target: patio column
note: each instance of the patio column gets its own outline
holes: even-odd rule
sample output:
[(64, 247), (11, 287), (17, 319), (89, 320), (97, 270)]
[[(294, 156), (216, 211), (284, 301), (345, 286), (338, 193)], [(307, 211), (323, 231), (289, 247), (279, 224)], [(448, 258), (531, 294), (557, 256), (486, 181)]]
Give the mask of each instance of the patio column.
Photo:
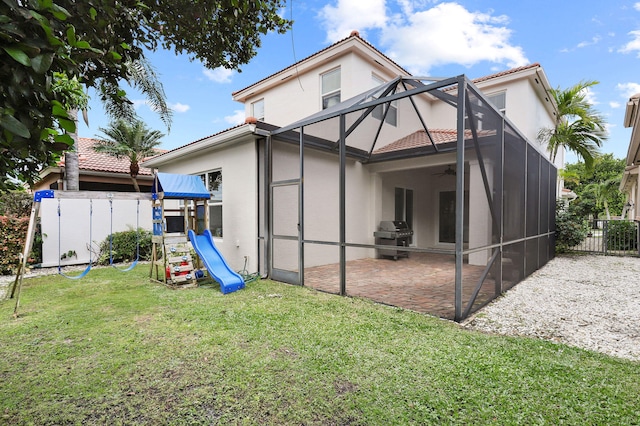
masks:
[[(490, 245), (492, 240), (492, 220), (479, 162), (478, 160), (469, 160), (469, 248), (472, 248)], [(491, 250), (483, 250), (474, 253), (470, 253), (468, 261), (471, 265), (485, 266), (491, 254)], [(485, 164), (485, 168), (489, 185), (493, 184), (493, 167), (489, 164)]]

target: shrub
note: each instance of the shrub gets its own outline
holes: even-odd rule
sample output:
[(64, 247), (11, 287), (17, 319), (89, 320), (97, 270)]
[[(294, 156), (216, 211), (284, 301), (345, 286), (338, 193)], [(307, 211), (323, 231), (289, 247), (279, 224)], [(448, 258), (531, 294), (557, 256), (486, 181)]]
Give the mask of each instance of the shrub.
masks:
[(12, 191), (0, 194), (0, 216), (30, 217), (30, 215), (32, 204), (32, 195), (24, 191)]
[(20, 260), (20, 255), (24, 248), (24, 244), (29, 223), (29, 218), (25, 217), (21, 218), (10, 216), (0, 216), (0, 233), (3, 243), (0, 247), (0, 275), (16, 274)]
[(561, 208), (561, 203), (558, 203), (556, 210), (556, 253), (563, 253), (568, 251), (573, 247), (581, 243), (586, 238), (589, 231), (588, 222), (578, 215), (572, 212), (571, 209), (565, 210)]
[[(112, 254), (114, 263), (123, 262), (129, 262), (135, 260), (136, 254), (137, 234), (135, 230), (130, 230), (113, 233), (113, 238), (111, 254)], [(150, 260), (152, 251), (151, 232), (143, 229), (139, 227), (139, 254), (140, 260)], [(98, 260), (98, 264), (109, 264), (110, 258), (110, 236), (103, 241), (99, 245), (100, 253)]]
[(607, 250), (638, 250), (638, 238), (636, 224), (635, 222), (620, 220), (613, 220), (608, 222), (606, 237)]

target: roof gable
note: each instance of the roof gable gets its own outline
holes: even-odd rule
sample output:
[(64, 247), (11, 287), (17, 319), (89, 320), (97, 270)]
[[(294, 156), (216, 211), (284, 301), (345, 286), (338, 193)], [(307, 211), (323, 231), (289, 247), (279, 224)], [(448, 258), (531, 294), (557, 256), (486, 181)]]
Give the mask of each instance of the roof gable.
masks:
[(350, 52), (357, 52), (362, 55), (374, 57), (375, 62), (380, 66), (394, 69), (392, 74), (396, 75), (400, 74), (410, 76), (411, 74), (406, 70), (371, 44), (362, 38), (357, 31), (353, 31), (350, 36), (314, 53), (307, 57), (248, 86), (232, 93), (233, 99), (240, 102), (244, 102), (249, 96), (253, 96), (279, 84), (282, 80), (287, 80), (297, 74), (302, 74), (310, 71), (316, 68), (329, 59), (334, 59)]

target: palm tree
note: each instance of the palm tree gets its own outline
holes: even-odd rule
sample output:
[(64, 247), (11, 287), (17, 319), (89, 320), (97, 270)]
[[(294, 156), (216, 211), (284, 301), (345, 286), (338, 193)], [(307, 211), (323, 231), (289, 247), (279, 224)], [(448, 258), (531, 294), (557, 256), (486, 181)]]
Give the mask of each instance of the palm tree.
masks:
[(79, 162), (77, 146), (77, 133), (78, 111), (82, 109), (85, 121), (88, 123), (88, 119), (86, 113), (89, 97), (84, 91), (82, 86), (76, 77), (70, 79), (65, 73), (54, 73), (52, 89), (54, 93), (57, 93), (64, 107), (67, 109), (68, 119), (66, 123), (61, 121), (59, 124), (70, 138), (70, 143), (69, 148), (64, 154), (65, 171), (64, 180), (64, 189), (71, 191), (79, 191)]
[(103, 138), (98, 137), (98, 141), (94, 146), (94, 150), (100, 153), (104, 153), (119, 159), (124, 158), (128, 158), (130, 162), (130, 174), (136, 191), (141, 192), (136, 178), (139, 172), (139, 162), (156, 153), (156, 149), (161, 143), (160, 139), (164, 136), (160, 131), (148, 129), (145, 123), (139, 120), (135, 119), (129, 122), (122, 120), (118, 120), (109, 124), (107, 128), (97, 129), (107, 136)]
[[(159, 114), (161, 119), (170, 131), (172, 116), (172, 111), (167, 104), (163, 87), (153, 66), (145, 57), (141, 56), (137, 59), (124, 62), (127, 72), (126, 81), (133, 87), (141, 91), (145, 96), (151, 109)], [(127, 100), (122, 102), (123, 92), (117, 83), (107, 79), (100, 79), (97, 90), (107, 115), (116, 120), (123, 120), (131, 122), (137, 121), (137, 117), (132, 103)], [(89, 98), (76, 78), (70, 79), (64, 74), (58, 74), (55, 79), (54, 90), (59, 92), (62, 97), (70, 119), (77, 129), (78, 110), (82, 110), (84, 121), (88, 124), (87, 106)], [(77, 131), (67, 131), (73, 142), (65, 153), (65, 190), (79, 191), (79, 161), (77, 149)], [(133, 175), (134, 187), (139, 191), (135, 177)]]
[(604, 207), (607, 220), (611, 220), (611, 216), (608, 202), (613, 196), (619, 192), (620, 178), (614, 178), (598, 183), (592, 185), (596, 185), (595, 189), (597, 206), (601, 205)]
[(554, 128), (544, 128), (539, 131), (538, 138), (541, 143), (546, 143), (553, 162), (560, 147), (574, 152), (584, 160), (587, 169), (592, 169), (594, 159), (607, 136), (603, 117), (594, 109), (587, 99), (588, 89), (599, 83), (595, 81), (582, 81), (577, 84), (566, 89), (552, 89), (551, 93), (556, 103), (558, 112)]

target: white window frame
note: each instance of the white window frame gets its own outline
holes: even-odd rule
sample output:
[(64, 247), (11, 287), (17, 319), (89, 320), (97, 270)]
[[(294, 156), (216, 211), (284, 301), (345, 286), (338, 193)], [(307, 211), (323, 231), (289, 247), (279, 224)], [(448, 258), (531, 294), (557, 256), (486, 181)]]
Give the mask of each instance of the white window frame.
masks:
[[(385, 116), (385, 123), (386, 123), (397, 128), (398, 114), (397, 101), (393, 101), (390, 103), (382, 104), (375, 109), (371, 114), (373, 118), (380, 120)], [(385, 83), (383, 79), (372, 73), (373, 88), (379, 86)]]
[[(506, 91), (502, 91), (496, 92), (489, 94), (485, 94), (486, 99), (487, 97), (488, 102), (492, 104), (497, 110), (506, 115)], [(483, 118), (483, 113), (479, 112), (473, 115), (476, 117), (477, 123), (477, 130), (483, 130), (482, 122)], [(504, 106), (500, 108), (496, 104), (495, 100), (502, 97), (504, 101)], [(465, 128), (468, 127), (466, 123), (468, 118), (465, 111)], [(482, 100), (478, 98), (478, 103), (482, 106)]]
[[(321, 96), (321, 107), (323, 110), (337, 103), (341, 103), (341, 69), (342, 68), (338, 67), (324, 73), (320, 74)], [(338, 87), (329, 89), (330, 88), (325, 89), (325, 78), (334, 74), (338, 74)], [(330, 103), (329, 99), (336, 98), (337, 95), (337, 102), (333, 103)]]
[[(215, 216), (211, 213), (213, 208), (220, 210), (221, 221), (220, 226), (211, 229), (214, 224), (210, 222), (210, 230), (214, 238), (222, 238), (224, 234), (223, 231), (224, 216), (223, 211), (224, 211), (223, 204), (223, 182), (222, 177), (223, 175), (221, 167), (205, 172), (197, 174), (202, 179), (205, 186), (209, 191), (211, 195), (211, 199), (209, 201), (209, 213), (210, 221)], [(211, 186), (216, 182), (211, 182), (211, 179), (216, 179), (211, 175), (218, 174), (219, 178), (219, 186), (216, 188)]]
[[(263, 98), (251, 103), (251, 116), (255, 118), (260, 121), (264, 121), (265, 115), (265, 105), (264, 98)], [(258, 112), (262, 112), (260, 114), (256, 113)]]

